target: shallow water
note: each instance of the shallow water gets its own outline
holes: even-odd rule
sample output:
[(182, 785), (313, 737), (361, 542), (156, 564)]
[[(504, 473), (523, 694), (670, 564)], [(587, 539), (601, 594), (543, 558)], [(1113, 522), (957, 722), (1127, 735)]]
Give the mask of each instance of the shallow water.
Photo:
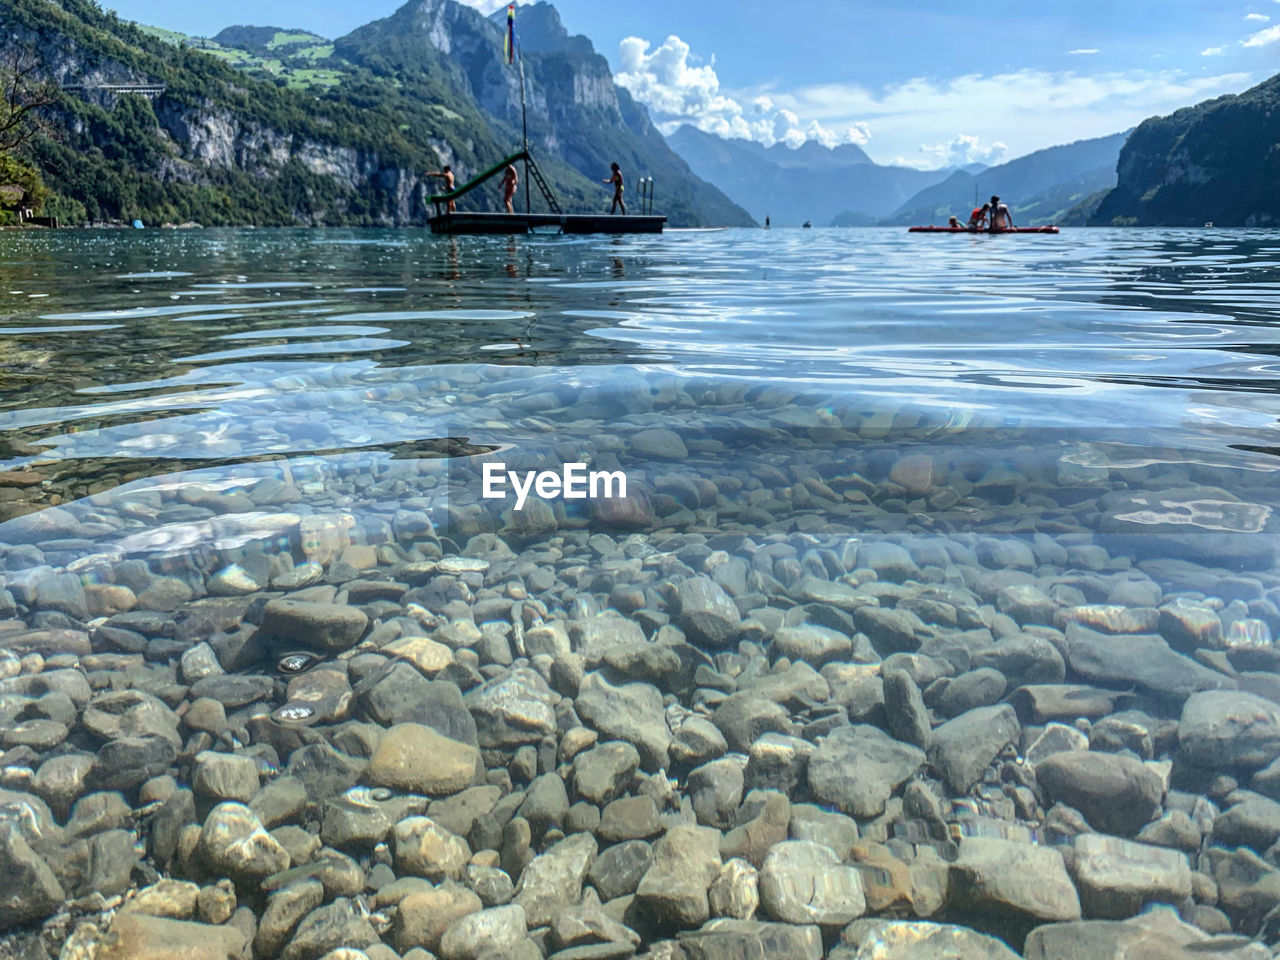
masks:
[[(464, 656), (448, 675), (469, 697), (536, 658), (523, 632), (563, 620), (590, 675), (650, 684), (676, 701), (663, 729), (677, 739), (686, 715), (711, 715), (723, 696), (810, 659), (821, 689), (785, 697), (794, 733), (815, 742), (844, 720), (900, 727), (850, 692), (894, 654), (925, 693), (935, 735), (950, 718), (1009, 702), (1023, 727), (1010, 739), (1021, 763), (1044, 724), (1142, 709), (1148, 727), (1092, 746), (1154, 764), (1173, 759), (1172, 787), (1204, 798), (1218, 773), (1244, 781), (1274, 757), (1215, 765), (1157, 725), (1178, 722), (1189, 695), (1238, 688), (1280, 704), (1272, 636), (1280, 627), (1280, 571), (1276, 571), (1280, 240), (1272, 231), (1069, 230), (1057, 237), (917, 237), (898, 230), (691, 231), (633, 238), (436, 238), (419, 231), (7, 232), (0, 242), (0, 641), (57, 661), (55, 628), (88, 636), (75, 655), (126, 654), (181, 682), (183, 652), (208, 639), (230, 673), (273, 673), (222, 640), (260, 627), (265, 600), (319, 583), (373, 623), (359, 650), (374, 656), (417, 622)], [(1051, 796), (1032, 800), (959, 775), (930, 754), (942, 801), (1002, 825), (956, 828), (953, 837), (1065, 837), (1045, 827)], [(483, 498), (483, 464), (500, 460), (511, 470), (557, 470), (568, 461), (626, 474), (628, 496), (515, 501)], [(603, 661), (586, 625), (627, 617), (653, 642), (688, 642), (718, 679), (680, 684), (668, 673)], [(314, 720), (286, 676), (225, 711), (234, 719)], [(996, 931), (1017, 948), (1039, 914), (957, 902), (931, 915)], [(867, 837), (896, 837), (889, 816), (825, 794), (811, 776), (785, 792), (854, 815)], [(687, 581), (712, 582), (741, 622), (702, 624), (679, 593)], [(1061, 667), (1028, 672), (990, 649), (1016, 636), (1048, 639)], [(1041, 681), (1085, 684), (1081, 707), (1044, 707), (1020, 689)], [(1000, 667), (1000, 690), (958, 700), (935, 681)], [(846, 639), (837, 651), (777, 639), (783, 626), (814, 622)], [(681, 759), (638, 736), (644, 769), (687, 773), (696, 754)], [(546, 734), (495, 740), (480, 723), (487, 767)], [(314, 644), (303, 660), (336, 659), (361, 696), (351, 651)], [(1234, 930), (1253, 936), (1262, 918), (1223, 906)], [(72, 725), (52, 751), (100, 746)], [(27, 664), (5, 692), (30, 698), (36, 670)], [(1086, 916), (1113, 917), (1078, 876)], [(323, 719), (376, 719), (365, 702)], [(1210, 876), (1219, 868), (1201, 848), (1189, 863)], [(268, 636), (262, 662), (291, 652)], [(1188, 804), (1169, 795), (1153, 817)], [(271, 776), (290, 762), (277, 744)], [(215, 609), (205, 597), (247, 600)], [(6, 754), (10, 768), (40, 759)]]

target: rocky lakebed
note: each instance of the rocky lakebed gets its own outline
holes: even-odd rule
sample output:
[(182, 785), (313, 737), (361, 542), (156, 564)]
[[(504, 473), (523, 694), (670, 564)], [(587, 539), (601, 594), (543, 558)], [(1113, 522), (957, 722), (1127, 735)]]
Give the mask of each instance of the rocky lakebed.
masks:
[[(630, 472), (629, 496), (575, 506), (532, 499), (520, 513), (479, 498), (478, 458), (382, 460), (320, 482), (263, 464), (234, 484), (152, 483), (20, 515), (0, 526), (0, 955), (28, 960), (430, 960), (765, 960), (1091, 960), (1273, 957), (1280, 938), (1280, 650), (1280, 591), (1265, 474), (1234, 473), (1230, 493), (1193, 464), (1110, 467), (1078, 444), (1018, 459), (1018, 435), (989, 435), (990, 447), (888, 441), (870, 421), (849, 428), (875, 444), (832, 447), (829, 423), (798, 423), (784, 403), (786, 452), (730, 464), (692, 415), (679, 431), (637, 421), (591, 452), (592, 461)], [(163, 550), (155, 529), (205, 531), (204, 545)], [(538, 455), (549, 464), (572, 456), (551, 443)], [(112, 548), (135, 532), (134, 553)]]

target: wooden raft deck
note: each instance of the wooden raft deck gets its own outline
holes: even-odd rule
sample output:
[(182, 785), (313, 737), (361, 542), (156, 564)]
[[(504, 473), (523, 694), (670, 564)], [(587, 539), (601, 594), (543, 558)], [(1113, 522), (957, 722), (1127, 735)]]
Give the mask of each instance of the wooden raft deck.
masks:
[(431, 232), (438, 234), (526, 234), (532, 229), (558, 230), (565, 234), (620, 234), (661, 233), (667, 218), (663, 216), (623, 216), (550, 213), (459, 212), (434, 215), (427, 221)]

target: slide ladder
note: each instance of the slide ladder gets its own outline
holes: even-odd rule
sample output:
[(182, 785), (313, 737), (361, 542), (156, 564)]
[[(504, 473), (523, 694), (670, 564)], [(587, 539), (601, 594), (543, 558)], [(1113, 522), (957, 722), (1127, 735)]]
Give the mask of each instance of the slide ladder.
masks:
[(558, 214), (562, 212), (554, 194), (527, 150), (521, 150), (505, 158), (450, 192), (428, 196), (428, 201), (436, 206), (436, 215), (440, 216), (448, 202), (458, 199), (504, 170), (509, 165), (521, 160), (526, 161), (526, 170), (538, 186), (551, 211)]

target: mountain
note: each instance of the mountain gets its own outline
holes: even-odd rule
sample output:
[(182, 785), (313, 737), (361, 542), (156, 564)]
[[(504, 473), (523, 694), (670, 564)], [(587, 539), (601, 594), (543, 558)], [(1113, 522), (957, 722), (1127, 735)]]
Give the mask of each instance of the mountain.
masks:
[(1220, 226), (1264, 226), (1280, 224), (1280, 74), (1238, 95), (1223, 96), (1140, 124), (1129, 139), (1119, 157), (1118, 181), (1090, 217), (1090, 223), (1177, 226), (1199, 226), (1209, 220)]
[(979, 204), (995, 194), (1010, 206), (1016, 224), (1029, 226), (1063, 221), (1063, 214), (1087, 197), (1116, 183), (1116, 163), (1129, 132), (1042, 149), (1003, 164), (983, 169), (975, 175), (958, 169), (941, 182), (928, 187), (909, 199), (882, 222), (895, 225), (942, 223), (952, 214), (966, 220), (977, 196)]
[[(673, 226), (719, 225), (752, 226), (751, 218), (714, 187), (699, 180), (651, 123), (647, 110), (613, 82), (609, 65), (585, 37), (570, 37), (553, 5), (539, 3), (518, 8), (517, 32), (527, 85), (526, 109), (529, 139), (536, 156), (557, 156), (597, 184), (580, 202), (588, 209), (607, 209), (612, 194), (599, 181), (609, 173), (611, 162), (618, 162), (632, 185), (638, 177), (654, 176), (656, 193)], [(506, 13), (500, 23), (452, 0), (412, 0), (387, 18), (372, 22), (335, 41), (334, 54), (396, 84), (418, 75), (439, 76), (458, 83), (485, 112), (511, 133), (511, 147), (519, 146), (522, 124), (520, 73), (494, 54), (501, 49)], [(437, 149), (445, 157), (453, 146), (445, 143)]]
[(695, 174), (717, 186), (761, 222), (767, 214), (778, 224), (798, 224), (807, 219), (824, 225), (845, 212), (883, 218), (923, 188), (947, 176), (946, 171), (925, 171), (876, 165), (856, 144), (827, 148), (811, 140), (794, 149), (780, 143), (767, 148), (753, 141), (721, 138), (685, 124), (668, 136), (667, 141), (689, 164)]
[[(504, 111), (499, 117), (485, 108), (495, 92), (472, 83), (483, 48), (489, 62), (499, 66), (497, 29), (474, 10), (448, 0), (411, 3), (400, 14), (432, 9), (445, 34), (388, 36), (381, 51), (371, 30), (365, 44), (348, 43), (355, 60), (335, 53), (336, 44), (304, 31), (234, 26), (210, 41), (130, 24), (90, 0), (6, 0), (0, 7), (0, 56), (31, 50), (43, 75), (65, 88), (50, 115), (59, 135), (34, 142), (28, 156), (55, 195), (51, 205), (62, 219), (141, 219), (148, 223), (195, 221), (207, 224), (421, 224), (429, 213), (426, 197), (436, 188), (421, 177), (421, 170), (450, 162), (463, 179), (493, 164), (520, 142), (509, 108), (519, 91), (510, 69), (495, 77)], [(658, 210), (669, 214), (673, 225), (751, 222), (746, 213), (699, 180), (647, 129), (648, 115), (627, 98), (608, 101), (613, 79), (606, 72), (577, 77), (571, 49), (560, 55), (563, 74), (531, 87), (531, 120), (557, 112), (561, 140), (568, 141), (574, 120), (602, 125), (631, 152), (618, 151), (638, 175), (645, 160), (660, 186)], [(596, 156), (570, 159), (570, 151), (546, 150), (538, 162), (566, 210), (597, 209), (607, 198)], [(499, 203), (496, 187), (464, 198), (463, 208), (494, 209)], [(416, 69), (388, 70), (384, 65), (425, 47)], [(163, 86), (158, 96), (120, 91), (121, 83)], [(589, 114), (582, 103), (594, 97), (615, 110)], [(571, 106), (556, 101), (568, 89), (579, 97)]]

